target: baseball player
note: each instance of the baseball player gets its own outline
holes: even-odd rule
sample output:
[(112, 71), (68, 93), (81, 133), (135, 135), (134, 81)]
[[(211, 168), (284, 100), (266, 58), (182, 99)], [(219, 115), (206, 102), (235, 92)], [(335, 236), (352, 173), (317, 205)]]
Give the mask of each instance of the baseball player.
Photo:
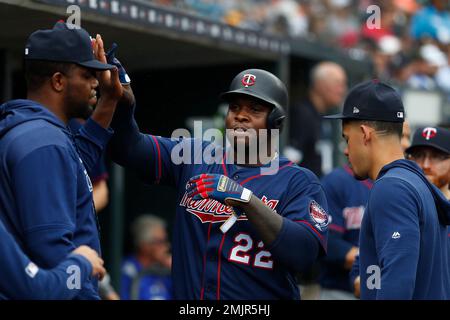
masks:
[[(119, 108), (112, 124), (115, 133), (108, 147), (113, 160), (122, 165), (134, 169), (148, 183), (170, 184), (178, 189), (176, 217), (174, 230), (172, 275), (174, 284), (174, 297), (180, 299), (299, 299), (300, 295), (294, 276), (296, 272), (307, 269), (326, 250), (328, 217), (326, 199), (319, 181), (313, 173), (292, 163), (273, 151), (269, 160), (262, 162), (260, 156), (255, 164), (250, 162), (247, 156), (242, 164), (236, 165), (240, 147), (247, 150), (251, 143), (263, 139), (258, 135), (252, 135), (250, 131), (260, 132), (264, 129), (280, 129), (285, 117), (284, 109), (288, 102), (287, 90), (282, 82), (271, 73), (258, 69), (249, 69), (240, 73), (232, 80), (229, 91), (221, 95), (230, 106), (225, 120), (228, 140), (234, 147), (224, 149), (207, 142), (193, 139), (173, 139), (141, 134), (133, 118), (133, 108)], [(171, 155), (180, 151), (188, 160), (178, 164), (171, 160)], [(218, 162), (210, 161), (213, 156), (220, 158)], [(265, 168), (273, 174), (263, 174)], [(230, 217), (237, 222), (228, 224)], [(206, 153), (210, 155), (205, 159), (201, 155)], [(275, 147), (268, 143), (270, 150)]]
[[(362, 219), (369, 195), (369, 192), (373, 185), (373, 181), (370, 179), (359, 181), (354, 177), (354, 173), (350, 166), (346, 165), (345, 166), (334, 170), (321, 180), (324, 188), (327, 198), (331, 220), (329, 228), (328, 250), (327, 255), (323, 258), (323, 262), (320, 279), (321, 287), (321, 299), (354, 299), (355, 295), (359, 299), (359, 235)], [(406, 120), (403, 125), (401, 144), (403, 150), (407, 149), (410, 145), (410, 130), (408, 122)], [(350, 282), (348, 281), (349, 275), (350, 271)], [(345, 188), (341, 187), (345, 184)]]
[[(450, 200), (450, 130), (439, 127), (423, 127), (417, 129), (414, 135), (411, 147), (406, 150), (407, 157), (418, 164), (421, 167), (429, 181), (439, 188), (446, 198)], [(450, 226), (448, 229), (448, 236), (450, 241)]]
[[(86, 246), (80, 246), (54, 268), (49, 270), (41, 269), (27, 257), (16, 243), (10, 234), (6, 230), (3, 224), (0, 221), (0, 255), (2, 259), (0, 266), (0, 300), (5, 299), (70, 299), (74, 297), (79, 293), (80, 289), (88, 280), (90, 276), (101, 277), (106, 273), (103, 267), (103, 261), (94, 250)], [(69, 277), (77, 272), (79, 279), (74, 279), (73, 287), (69, 287), (67, 283), (71, 283)], [(80, 286), (76, 287), (76, 282), (79, 282)]]
[(410, 147), (406, 151), (407, 158), (415, 162), (421, 167), (429, 181), (439, 188), (446, 198), (450, 200), (450, 130), (439, 127), (421, 127), (416, 130)]
[(450, 299), (450, 281), (448, 253), (447, 226), (450, 222), (450, 204), (436, 187), (429, 182), (417, 164), (404, 158), (400, 142), (404, 117), (404, 108), (400, 97), (393, 88), (376, 80), (362, 83), (354, 87), (347, 96), (342, 113), (329, 117), (343, 120), (343, 136), (347, 142), (345, 153), (348, 157), (356, 176), (361, 179), (370, 178), (374, 181), (361, 227), (360, 243), (361, 299)]
[[(26, 43), (24, 62), (27, 85), (27, 99), (13, 100), (0, 106), (0, 219), (22, 249), (36, 264), (44, 268), (53, 268), (78, 246), (87, 245), (100, 254), (100, 244), (97, 219), (92, 199), (92, 185), (88, 175), (98, 160), (112, 133), (109, 126), (117, 101), (121, 98), (122, 90), (116, 67), (105, 63), (103, 44), (99, 35), (93, 43), (87, 31), (59, 22), (50, 30), (39, 30), (31, 34)], [(91, 277), (75, 298), (84, 299), (98, 299), (97, 278)], [(68, 119), (84, 116), (91, 113), (91, 117), (74, 137), (66, 126)], [(96, 92), (97, 86), (102, 96), (97, 103)], [(92, 107), (95, 103), (97, 108), (92, 114)]]

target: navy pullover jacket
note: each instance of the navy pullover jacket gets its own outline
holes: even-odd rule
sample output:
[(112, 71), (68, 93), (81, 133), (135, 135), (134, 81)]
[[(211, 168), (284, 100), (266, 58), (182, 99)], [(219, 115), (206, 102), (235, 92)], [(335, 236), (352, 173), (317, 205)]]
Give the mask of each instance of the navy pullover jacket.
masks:
[(397, 160), (383, 167), (378, 176), (370, 193), (367, 208), (363, 218), (360, 235), (361, 299), (450, 299), (450, 275), (449, 256), (450, 251), (447, 233), (447, 226), (450, 220), (450, 204), (440, 191), (426, 179), (422, 171), (414, 162), (406, 160)]
[[(0, 106), (0, 219), (27, 256), (39, 266), (46, 269), (56, 267), (72, 250), (81, 245), (87, 245), (101, 254), (97, 219), (92, 198), (92, 186), (88, 174), (98, 160), (105, 146), (112, 134), (111, 130), (103, 128), (90, 118), (77, 135), (72, 135), (64, 123), (45, 107), (31, 100), (13, 100)], [(81, 299), (99, 299), (96, 279), (91, 279), (75, 298)]]

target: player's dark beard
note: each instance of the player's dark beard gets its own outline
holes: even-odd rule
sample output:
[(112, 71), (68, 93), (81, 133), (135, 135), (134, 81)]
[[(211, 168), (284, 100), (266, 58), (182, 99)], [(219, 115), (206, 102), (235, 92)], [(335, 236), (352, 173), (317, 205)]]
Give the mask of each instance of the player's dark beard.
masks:
[(93, 111), (93, 107), (88, 104), (89, 103), (85, 103), (78, 101), (74, 101), (74, 99), (70, 99), (70, 97), (67, 98), (66, 105), (67, 111), (66, 113), (68, 117), (68, 119), (77, 118), (81, 118), (86, 120), (92, 115)]

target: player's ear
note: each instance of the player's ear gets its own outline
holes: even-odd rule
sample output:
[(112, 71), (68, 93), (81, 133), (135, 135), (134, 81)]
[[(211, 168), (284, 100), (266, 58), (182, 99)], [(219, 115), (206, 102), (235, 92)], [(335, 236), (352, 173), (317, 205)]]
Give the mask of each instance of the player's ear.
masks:
[(50, 81), (50, 83), (53, 89), (54, 90), (58, 92), (62, 92), (67, 84), (67, 78), (60, 72), (56, 72), (51, 76)]
[(366, 125), (362, 124), (359, 127), (360, 132), (361, 130), (364, 145), (367, 145), (371, 139), (374, 130), (370, 127)]

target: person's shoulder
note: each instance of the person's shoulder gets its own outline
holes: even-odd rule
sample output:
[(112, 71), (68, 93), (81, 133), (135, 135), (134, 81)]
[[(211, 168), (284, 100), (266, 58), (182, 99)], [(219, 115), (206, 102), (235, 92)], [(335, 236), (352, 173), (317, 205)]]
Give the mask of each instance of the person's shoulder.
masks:
[(403, 200), (404, 202), (407, 197), (417, 198), (416, 199), (420, 198), (419, 193), (417, 186), (421, 183), (420, 179), (416, 180), (410, 176), (407, 171), (403, 170), (393, 170), (393, 172), (378, 179), (374, 182), (373, 187), (370, 194), (370, 198), (375, 199), (380, 203), (386, 203), (391, 201), (395, 201), (394, 202)]
[(15, 142), (20, 143), (21, 141), (26, 142), (30, 144), (36, 143), (40, 145), (65, 144), (67, 143), (67, 138), (66, 134), (62, 130), (62, 129), (43, 119), (36, 119), (29, 121), (25, 122), (11, 129), (11, 132), (14, 136)]
[(66, 134), (62, 130), (62, 129), (42, 119), (35, 119), (37, 120), (28, 121), (13, 128), (8, 134), (12, 142), (8, 143), (5, 152), (10, 157), (14, 158), (15, 160), (19, 160), (30, 154), (39, 150), (45, 150), (48, 148), (56, 148), (69, 150), (71, 145)]
[(405, 185), (409, 185), (414, 188), (416, 188), (424, 183), (423, 182), (416, 172), (407, 169), (403, 167), (393, 167), (381, 177), (374, 182), (380, 189), (380, 186), (388, 186), (391, 184), (394, 186)]

